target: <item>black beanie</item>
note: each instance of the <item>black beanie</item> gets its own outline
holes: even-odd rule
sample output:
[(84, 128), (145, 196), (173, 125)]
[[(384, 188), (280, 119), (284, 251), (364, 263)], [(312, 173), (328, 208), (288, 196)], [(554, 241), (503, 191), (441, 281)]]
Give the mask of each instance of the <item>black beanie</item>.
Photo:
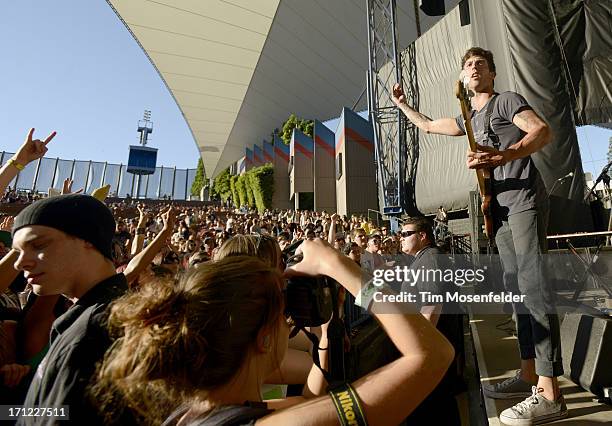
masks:
[(33, 225), (38, 225), (50, 227), (91, 243), (104, 256), (112, 260), (112, 242), (115, 230), (115, 222), (112, 214), (105, 204), (90, 195), (71, 194), (47, 198), (36, 202), (25, 208), (16, 216), (12, 231), (12, 235), (21, 228)]

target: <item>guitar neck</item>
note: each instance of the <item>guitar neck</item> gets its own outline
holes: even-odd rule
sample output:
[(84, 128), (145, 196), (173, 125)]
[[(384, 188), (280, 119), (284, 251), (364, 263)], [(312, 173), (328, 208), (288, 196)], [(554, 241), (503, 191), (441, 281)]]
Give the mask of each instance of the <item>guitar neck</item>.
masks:
[[(467, 136), (469, 145), (471, 151), (477, 152), (477, 144), (475, 140), (472, 126), (471, 119), (468, 107), (465, 101), (460, 101), (466, 136)], [(479, 190), (482, 196), (485, 192), (485, 184), (483, 174), (481, 170), (477, 169), (476, 172), (478, 183)]]
[(461, 101), (462, 116), (463, 116), (466, 135), (468, 139), (470, 149), (474, 152), (478, 151), (477, 150), (477, 144), (474, 137), (473, 131), (470, 114), (468, 107), (464, 101)]

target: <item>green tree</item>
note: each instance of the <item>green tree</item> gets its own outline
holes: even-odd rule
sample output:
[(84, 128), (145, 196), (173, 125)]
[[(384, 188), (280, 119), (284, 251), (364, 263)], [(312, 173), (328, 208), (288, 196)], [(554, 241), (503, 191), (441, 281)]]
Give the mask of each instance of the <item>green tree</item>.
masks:
[(280, 133), (281, 138), (285, 144), (289, 145), (291, 140), (292, 132), (294, 128), (297, 128), (309, 137), (313, 137), (314, 121), (312, 120), (301, 119), (294, 114), (291, 114), (287, 120), (283, 124), (281, 134)]
[(195, 177), (191, 187), (191, 196), (199, 196), (202, 188), (207, 184), (207, 180), (202, 158), (200, 157), (198, 161)]
[(314, 120), (302, 120), (299, 128), (304, 134), (312, 138), (314, 134)]
[(230, 177), (230, 173), (229, 168), (227, 168), (214, 179), (213, 187), (214, 193), (219, 195), (224, 202), (231, 196)]

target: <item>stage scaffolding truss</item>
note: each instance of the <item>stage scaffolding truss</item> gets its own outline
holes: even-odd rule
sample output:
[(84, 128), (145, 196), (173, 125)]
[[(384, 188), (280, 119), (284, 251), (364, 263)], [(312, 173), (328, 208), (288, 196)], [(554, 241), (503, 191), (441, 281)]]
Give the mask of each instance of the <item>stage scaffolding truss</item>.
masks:
[[(401, 81), (409, 104), (418, 109), (418, 92), (414, 46), (410, 46), (401, 61), (398, 49), (396, 26), (396, 0), (366, 0), (368, 19), (368, 40), (369, 58), (368, 81), (368, 104), (374, 131), (375, 153), (380, 206), (383, 214), (397, 216), (406, 213), (410, 215), (419, 214), (414, 193), (418, 155), (418, 131), (395, 106), (391, 100), (392, 85)], [(403, 79), (402, 67), (408, 72), (408, 79)]]

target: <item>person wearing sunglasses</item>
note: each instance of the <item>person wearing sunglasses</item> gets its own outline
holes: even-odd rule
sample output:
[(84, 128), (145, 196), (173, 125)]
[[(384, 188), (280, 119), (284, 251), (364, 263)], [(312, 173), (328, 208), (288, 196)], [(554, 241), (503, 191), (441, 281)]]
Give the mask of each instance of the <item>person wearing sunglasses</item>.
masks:
[[(401, 232), (401, 247), (404, 254), (414, 257), (410, 269), (439, 270), (444, 271), (450, 268), (446, 255), (436, 246), (431, 222), (426, 217), (413, 217), (404, 221)], [(409, 418), (409, 424), (431, 424), (460, 425), (461, 423), (457, 406), (453, 393), (457, 383), (455, 359), (442, 381)], [(462, 350), (460, 319), (457, 305), (445, 302), (441, 304), (423, 303), (419, 306), (421, 314), (431, 322), (453, 345), (458, 353)], [(415, 283), (407, 282), (402, 283), (402, 291), (415, 293), (415, 286), (418, 292), (429, 292), (433, 294), (443, 294), (457, 290), (452, 284), (439, 281), (435, 280), (423, 280)], [(443, 411), (439, 409), (445, 407)]]

